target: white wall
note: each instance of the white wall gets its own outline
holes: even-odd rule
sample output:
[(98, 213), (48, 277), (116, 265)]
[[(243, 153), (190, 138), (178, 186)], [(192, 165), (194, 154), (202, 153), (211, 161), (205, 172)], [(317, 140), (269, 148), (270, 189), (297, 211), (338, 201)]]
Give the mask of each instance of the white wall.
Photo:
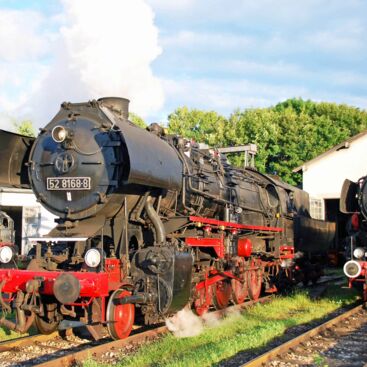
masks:
[(330, 153), (321, 158), (307, 164), (303, 168), (303, 189), (309, 193), (312, 197), (325, 199), (332, 198), (340, 198), (341, 189), (344, 181), (347, 178), (353, 181), (356, 181), (363, 176), (367, 175), (367, 164), (365, 160), (367, 156), (367, 134), (351, 142), (349, 148), (336, 151)]
[(48, 211), (36, 201), (36, 197), (31, 190), (9, 189), (2, 189), (0, 192), (0, 206), (8, 206), (23, 207), (22, 220), (22, 253), (26, 252), (29, 248), (30, 244), (28, 237), (41, 236), (48, 233), (56, 225), (54, 221), (56, 217)]

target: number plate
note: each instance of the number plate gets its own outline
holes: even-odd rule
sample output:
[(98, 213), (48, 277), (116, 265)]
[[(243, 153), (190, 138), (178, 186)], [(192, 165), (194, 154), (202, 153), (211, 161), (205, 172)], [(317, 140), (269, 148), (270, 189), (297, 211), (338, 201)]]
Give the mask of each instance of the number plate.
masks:
[(74, 190), (90, 190), (91, 186), (91, 178), (89, 177), (51, 177), (53, 178), (48, 177), (47, 180), (47, 190), (63, 190), (67, 191)]

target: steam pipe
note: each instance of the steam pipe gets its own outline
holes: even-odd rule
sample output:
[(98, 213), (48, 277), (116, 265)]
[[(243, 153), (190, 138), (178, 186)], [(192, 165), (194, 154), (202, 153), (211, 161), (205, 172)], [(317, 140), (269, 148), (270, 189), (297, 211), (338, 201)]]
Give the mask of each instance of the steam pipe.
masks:
[(152, 197), (148, 196), (145, 203), (145, 210), (149, 218), (152, 222), (155, 229), (156, 235), (156, 240), (159, 246), (160, 245), (164, 243), (166, 238), (166, 234), (164, 226), (158, 214), (154, 208), (152, 202)]

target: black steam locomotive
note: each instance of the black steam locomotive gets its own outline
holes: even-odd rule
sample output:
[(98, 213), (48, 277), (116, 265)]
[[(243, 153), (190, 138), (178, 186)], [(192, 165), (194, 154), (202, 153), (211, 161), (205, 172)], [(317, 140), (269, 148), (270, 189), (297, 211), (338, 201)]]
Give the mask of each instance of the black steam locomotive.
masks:
[[(95, 338), (100, 337), (106, 326), (112, 338), (123, 338), (129, 335), (134, 322), (155, 323), (189, 304), (200, 315), (213, 306), (218, 309), (225, 308), (230, 302), (241, 303), (247, 298), (257, 299), (261, 291), (276, 292), (300, 280), (314, 280), (321, 274), (299, 256), (300, 250), (304, 253), (328, 247), (333, 238), (334, 225), (311, 219), (308, 213), (309, 194), (253, 169), (240, 169), (232, 167), (224, 156), (214, 149), (200, 149), (196, 144), (176, 135), (167, 135), (164, 129), (154, 123), (145, 131), (128, 121), (128, 100), (120, 98), (104, 98), (84, 103), (63, 103), (59, 112), (35, 140), (2, 131), (0, 137), (0, 185), (31, 187), (40, 202), (58, 217), (56, 226), (46, 237), (34, 238), (35, 244), (26, 256), (12, 252), (12, 256), (5, 259), (0, 270), (0, 301), (3, 312), (9, 311), (12, 304), (17, 314), (17, 323), (1, 318), (2, 325), (24, 333), (34, 321), (41, 333), (49, 333), (56, 329), (85, 325)], [(299, 268), (309, 270), (302, 273)]]
[(348, 225), (348, 240), (346, 253), (349, 254), (350, 260), (346, 262), (343, 269), (345, 274), (348, 278), (350, 287), (355, 286), (358, 288), (363, 288), (363, 296), (365, 303), (367, 300), (367, 176), (364, 176), (355, 183), (347, 179), (344, 182), (342, 189), (340, 204), (340, 211), (351, 216)]

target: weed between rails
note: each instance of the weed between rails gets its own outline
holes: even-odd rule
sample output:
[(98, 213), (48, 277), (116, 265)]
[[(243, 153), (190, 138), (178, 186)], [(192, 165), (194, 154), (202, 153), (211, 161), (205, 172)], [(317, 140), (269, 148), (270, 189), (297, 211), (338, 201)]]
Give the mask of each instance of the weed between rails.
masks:
[[(299, 291), (287, 297), (276, 297), (271, 303), (255, 306), (240, 314), (230, 315), (214, 326), (204, 328), (202, 333), (198, 336), (186, 338), (176, 338), (172, 335), (166, 335), (159, 340), (149, 344), (145, 344), (134, 353), (129, 355), (121, 355), (121, 360), (116, 364), (121, 367), (130, 366), (153, 366), (157, 367), (166, 366), (184, 367), (189, 366), (211, 366), (234, 356), (241, 351), (254, 353), (276, 338), (284, 336), (290, 328), (316, 320), (321, 319), (341, 307), (353, 303), (357, 298), (357, 292), (337, 286), (331, 286), (325, 298), (316, 301), (309, 298), (306, 291)], [(84, 363), (84, 367), (101, 367), (105, 365), (90, 360)]]

